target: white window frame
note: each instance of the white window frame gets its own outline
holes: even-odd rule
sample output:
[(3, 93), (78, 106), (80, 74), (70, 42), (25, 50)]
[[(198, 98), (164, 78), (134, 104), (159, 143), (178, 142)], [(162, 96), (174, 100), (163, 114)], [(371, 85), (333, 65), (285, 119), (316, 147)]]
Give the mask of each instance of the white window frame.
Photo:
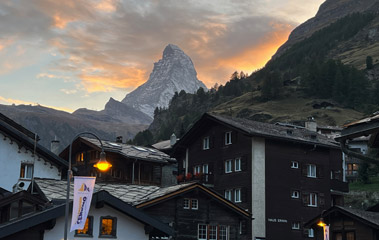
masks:
[(202, 167), (201, 165), (198, 165), (194, 167), (194, 175), (199, 174), (201, 173)]
[(202, 169), (203, 170), (202, 173), (204, 174), (208, 174), (209, 172), (209, 168), (208, 164), (203, 164)]
[(203, 150), (208, 150), (210, 147), (209, 142), (210, 144), (210, 140), (209, 136), (205, 137), (203, 139)]
[(299, 163), (296, 161), (291, 161), (291, 168), (294, 169), (298, 169), (299, 167)]
[(232, 171), (232, 160), (225, 160), (225, 173), (231, 173)]
[(229, 132), (225, 132), (225, 145), (229, 145), (232, 144), (232, 131), (227, 131)]
[[(204, 224), (198, 224), (198, 240), (207, 240), (208, 232), (208, 225)], [(205, 234), (205, 238), (203, 237)]]
[(300, 222), (292, 222), (291, 227), (293, 230), (300, 230)]
[[(30, 163), (21, 163), (20, 170), (20, 179), (32, 179), (33, 175), (34, 167), (34, 165)], [(21, 170), (24, 166), (24, 177), (21, 176)], [(29, 172), (30, 174), (30, 175), (28, 174)]]
[(299, 199), (300, 195), (299, 191), (295, 190), (294, 189), (291, 193), (291, 198), (295, 199)]
[(224, 195), (225, 199), (232, 201), (232, 190), (230, 189), (228, 189), (224, 191)]
[(183, 205), (183, 209), (190, 209), (190, 199), (188, 198), (184, 198)]
[(314, 178), (318, 177), (317, 176), (317, 166), (314, 164), (308, 164), (307, 167), (307, 177)]
[(239, 157), (240, 158), (236, 158), (234, 161), (234, 168), (235, 172), (241, 171), (241, 158)]
[(317, 207), (317, 199), (318, 201), (317, 197), (318, 199), (317, 193), (310, 193), (309, 196), (309, 202), (308, 206), (313, 207)]
[(312, 238), (315, 237), (314, 233), (314, 229), (310, 228), (309, 230), (308, 228), (308, 237)]
[(241, 195), (241, 188), (238, 188), (234, 190), (234, 201), (235, 203), (239, 203), (242, 202)]
[(191, 199), (191, 209), (194, 210), (198, 210), (198, 205), (199, 207), (198, 200), (196, 199)]
[[(229, 238), (229, 234), (230, 230), (229, 231), (229, 226), (221, 225), (219, 227), (219, 239), (222, 240), (227, 240), (231, 239)], [(225, 232), (225, 236), (224, 234)]]
[[(209, 240), (217, 240), (218, 238), (218, 229), (217, 225), (209, 225)], [(214, 233), (212, 237), (212, 232)]]

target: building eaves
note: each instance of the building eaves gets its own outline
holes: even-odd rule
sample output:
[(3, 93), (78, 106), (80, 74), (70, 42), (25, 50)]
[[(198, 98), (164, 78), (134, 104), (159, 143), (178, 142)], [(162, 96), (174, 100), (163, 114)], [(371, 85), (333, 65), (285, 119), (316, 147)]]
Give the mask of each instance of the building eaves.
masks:
[(0, 114), (0, 122), (2, 122), (6, 123), (13, 128), (18, 131), (21, 132), (33, 140), (34, 140), (36, 137), (38, 142), (40, 139), (40, 137), (34, 133), (27, 129), (21, 125), (17, 123), (3, 114), (1, 112)]

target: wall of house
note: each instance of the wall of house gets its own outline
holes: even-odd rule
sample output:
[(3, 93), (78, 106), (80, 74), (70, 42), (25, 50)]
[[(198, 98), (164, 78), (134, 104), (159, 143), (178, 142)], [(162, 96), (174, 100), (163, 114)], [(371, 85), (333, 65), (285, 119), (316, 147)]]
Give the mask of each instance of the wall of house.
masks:
[[(168, 224), (174, 228), (176, 233), (176, 239), (185, 240), (193, 240), (198, 239), (198, 224), (205, 224), (215, 226), (223, 225), (225, 226), (229, 226), (230, 236), (229, 240), (235, 240), (239, 239), (241, 240), (252, 239), (246, 231), (247, 222), (244, 222), (245, 226), (244, 232), (240, 232), (240, 228), (241, 217), (231, 210), (225, 207), (202, 192), (195, 190), (174, 198), (142, 209), (146, 213), (157, 218), (163, 222)], [(184, 209), (184, 198), (198, 200), (198, 209)]]
[(0, 161), (2, 164), (0, 172), (0, 187), (12, 192), (12, 188), (19, 180), (25, 182), (24, 190), (28, 187), (31, 180), (20, 179), (20, 176), (21, 163), (33, 163), (35, 160), (34, 175), (35, 177), (44, 178), (57, 179), (61, 179), (60, 171), (56, 166), (51, 164), (50, 161), (44, 159), (37, 156), (35, 158), (33, 155), (33, 149), (27, 149), (23, 147), (19, 148), (18, 144), (14, 141), (7, 137), (4, 137), (4, 135), (0, 134)]
[[(330, 190), (331, 186), (330, 171), (330, 167), (342, 169), (342, 163), (341, 154), (332, 153), (328, 148), (315, 147), (311, 145), (303, 145), (289, 142), (266, 140), (266, 225), (267, 239), (289, 239), (296, 240), (305, 239), (307, 235), (307, 231), (301, 226), (306, 222), (331, 206), (331, 197)], [(317, 207), (308, 206), (305, 197), (311, 193), (317, 193)], [(307, 164), (312, 164), (316, 165), (317, 178), (307, 177)], [(300, 229), (292, 229), (292, 223), (300, 222)], [(300, 197), (296, 198), (292, 198), (292, 191), (298, 191)], [(291, 164), (292, 160), (298, 162), (298, 168), (292, 168)]]
[[(100, 239), (105, 239), (103, 238), (99, 238), (100, 218), (102, 216), (108, 216), (117, 217), (117, 238), (111, 238), (111, 239), (134, 240), (139, 239), (137, 240), (149, 239), (149, 236), (145, 232), (144, 227), (145, 225), (122, 213), (106, 205), (101, 208), (96, 208), (92, 205), (88, 216), (93, 216), (94, 220), (93, 227), (93, 237), (88, 238), (86, 237), (74, 237), (75, 231), (68, 233), (68, 240), (79, 239), (89, 239), (93, 240)], [(64, 216), (57, 218), (55, 227), (53, 229), (45, 231), (44, 240), (53, 240), (62, 239), (64, 235)], [(71, 223), (71, 215), (70, 213), (69, 222), (69, 227)]]

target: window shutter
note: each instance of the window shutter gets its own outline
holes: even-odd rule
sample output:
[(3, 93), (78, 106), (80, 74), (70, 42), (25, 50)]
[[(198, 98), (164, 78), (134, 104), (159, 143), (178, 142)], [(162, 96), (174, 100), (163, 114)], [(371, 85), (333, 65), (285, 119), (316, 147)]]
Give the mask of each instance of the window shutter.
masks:
[(247, 169), (247, 158), (248, 157), (245, 156), (241, 157), (241, 169), (242, 171), (246, 171)]
[(243, 202), (247, 202), (247, 188), (241, 188), (241, 201)]
[(310, 197), (308, 192), (303, 192), (302, 194), (302, 198), (303, 204), (304, 206), (308, 206), (310, 201), (309, 197), (310, 199)]
[(232, 144), (234, 144), (238, 142), (238, 132), (233, 131), (232, 134)]
[(225, 161), (223, 161), (219, 163), (220, 167), (219, 165), (219, 173), (222, 175), (225, 171)]
[(307, 228), (305, 228), (304, 227), (303, 232), (304, 237), (308, 237), (309, 236), (309, 232)]
[(322, 170), (324, 170), (323, 166), (318, 165), (316, 166), (317, 176), (319, 178), (324, 178), (324, 171)]
[(320, 206), (324, 206), (325, 204), (325, 194), (324, 193), (320, 193), (318, 194), (319, 204)]
[(211, 149), (214, 148), (214, 144), (215, 140), (214, 136), (210, 137), (209, 138), (209, 142), (210, 140), (209, 144), (209, 148)]
[(307, 176), (307, 168), (308, 164), (304, 163), (302, 165), (302, 174), (303, 176)]
[(241, 220), (240, 224), (241, 224), (240, 228), (241, 226), (240, 233), (241, 235), (245, 235), (247, 232), (247, 221), (245, 220)]

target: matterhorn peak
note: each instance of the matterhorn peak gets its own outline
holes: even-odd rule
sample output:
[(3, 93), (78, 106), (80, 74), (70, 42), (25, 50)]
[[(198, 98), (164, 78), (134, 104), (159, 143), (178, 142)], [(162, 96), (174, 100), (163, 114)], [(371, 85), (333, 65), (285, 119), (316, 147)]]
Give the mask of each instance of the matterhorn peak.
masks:
[(207, 91), (206, 86), (201, 81), (197, 79), (197, 74), (192, 61), (189, 56), (184, 53), (179, 47), (173, 44), (168, 44), (164, 49), (162, 57), (158, 62), (154, 63), (154, 67), (147, 82), (140, 86), (135, 90), (128, 94), (121, 102), (143, 112), (153, 118), (155, 107), (167, 107), (174, 94), (183, 90), (188, 93), (195, 93), (200, 87)]

